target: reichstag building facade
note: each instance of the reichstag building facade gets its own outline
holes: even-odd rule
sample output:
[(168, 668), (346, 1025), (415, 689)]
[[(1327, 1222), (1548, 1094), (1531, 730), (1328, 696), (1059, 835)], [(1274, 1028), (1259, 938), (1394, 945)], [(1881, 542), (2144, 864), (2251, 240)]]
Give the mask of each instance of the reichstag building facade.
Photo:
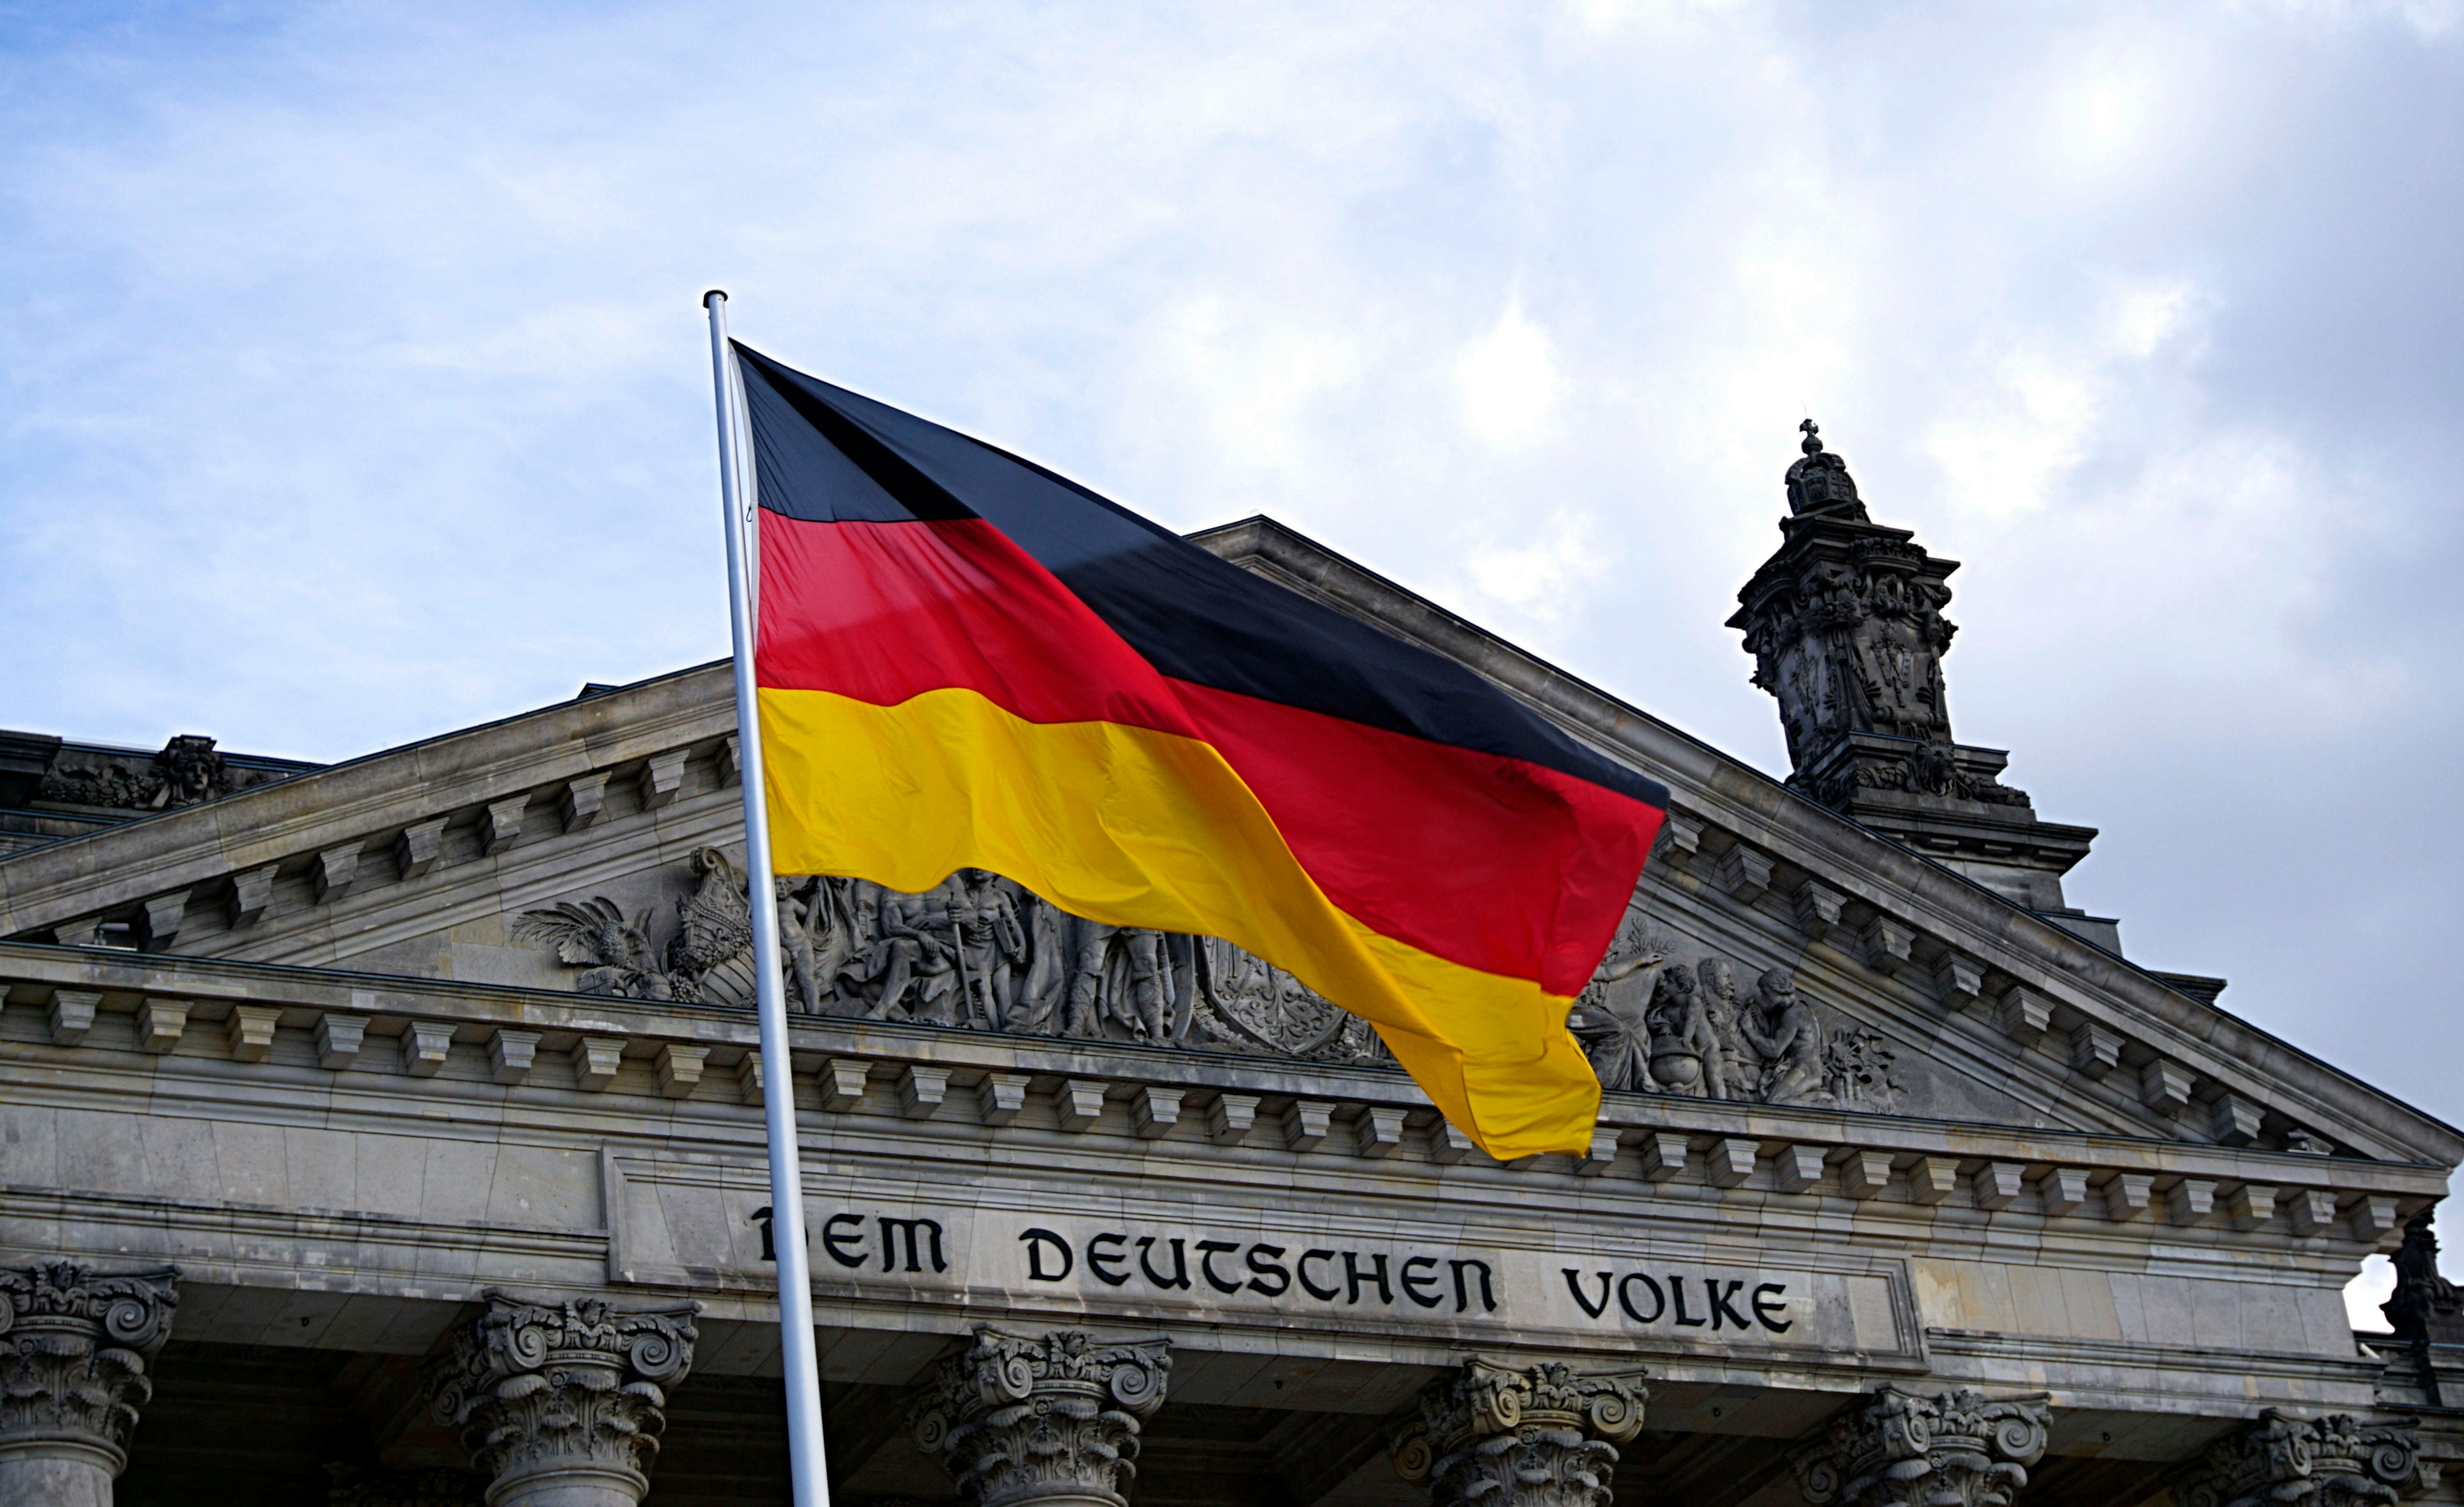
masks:
[[(790, 1237), (811, 1249), (834, 1496), (852, 1507), (2273, 1507), (2464, 1500), (2464, 1315), (2428, 1231), (2464, 1136), (2221, 1009), (2222, 979), (2149, 971), (2062, 889), (2096, 833), (2040, 819), (1995, 750), (1954, 740), (1943, 680), (1952, 564), (1869, 515), (1845, 468), (1808, 433), (1773, 555), (1742, 588), (1733, 625), (1784, 722), (1793, 773), (1777, 782), (1263, 518), (1199, 536), (1224, 558), (1485, 674), (1594, 748), (1668, 783), (1674, 808), (1627, 922), (1573, 1019), (1607, 1091), (1588, 1151), (1498, 1164), (1442, 1123), (1365, 1027), (1279, 971), (1212, 939), (1098, 927), (972, 870), (920, 895), (806, 876), (750, 896), (742, 866), (736, 714), (726, 665), (668, 675), (327, 768), (243, 755), (189, 736), (152, 752), (0, 733), (0, 1504), (610, 1507), (785, 1501), (772, 1253)], [(749, 905), (782, 919), (793, 1056), (757, 1051)], [(769, 1220), (760, 1105), (777, 1094), (800, 1107), (808, 1229)], [(2398, 1256), (2389, 1335), (2355, 1335), (2340, 1292), (2370, 1253)]]

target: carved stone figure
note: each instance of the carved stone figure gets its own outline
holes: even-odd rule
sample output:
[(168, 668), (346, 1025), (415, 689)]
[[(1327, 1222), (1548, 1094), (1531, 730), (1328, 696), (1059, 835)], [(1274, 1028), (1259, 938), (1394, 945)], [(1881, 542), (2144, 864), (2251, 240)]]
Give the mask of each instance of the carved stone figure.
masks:
[(2281, 1409), (2268, 1409), (2248, 1425), (2211, 1445), (2172, 1485), (2179, 1507), (2385, 1507), (2426, 1486), (2419, 1459), (2419, 1441), (2413, 1420), (2366, 1427), (2347, 1413), (2314, 1419)]
[(1972, 1388), (1928, 1395), (1887, 1385), (1833, 1419), (1814, 1441), (1795, 1450), (1791, 1462), (1802, 1494), (1812, 1507), (2008, 1507), (2049, 1444), (2050, 1398), (2042, 1393), (1996, 1401)]
[(1163, 1404), (1170, 1363), (1170, 1341), (1161, 1337), (1108, 1343), (1078, 1330), (1025, 1337), (979, 1324), (967, 1351), (938, 1365), (936, 1379), (915, 1417), (915, 1437), (928, 1453), (937, 1456), (979, 1507), (1001, 1507), (1023, 1502), (1125, 1507), (1142, 1422)]
[(494, 1507), (635, 1507), (646, 1493), (665, 1421), (666, 1392), (686, 1379), (693, 1358), (698, 1304), (624, 1313), (600, 1300), (570, 1300), (554, 1305), (522, 1301), (492, 1289), (480, 1294), (486, 1311), (454, 1334), (451, 1351), (433, 1365), (429, 1380), (431, 1409), (438, 1423), (456, 1434), (491, 1481), (488, 1496)]
[(517, 917), (510, 932), (515, 941), (543, 943), (553, 948), (561, 963), (583, 970), (576, 980), (577, 992), (611, 996), (664, 1000), (673, 998), (672, 987), (647, 937), (651, 916), (647, 909), (628, 921), (619, 906), (604, 896), (579, 903), (561, 903), (550, 908), (526, 911)]
[(2407, 1223), (2402, 1244), (2392, 1259), (2397, 1282), (2393, 1294), (2381, 1308), (2398, 1341), (2464, 1346), (2464, 1290), (2443, 1277), (2438, 1268), (2439, 1242), (2434, 1232), (2434, 1207), (2421, 1212)]
[(1557, 1362), (1517, 1370), (1474, 1357), (1455, 1375), (1432, 1384), (1419, 1397), (1419, 1416), (1398, 1433), (1392, 1448), (1397, 1471), (1409, 1482), (1427, 1485), (1436, 1507), (1608, 1507), (1618, 1445), (1632, 1440), (1641, 1430), (1647, 1395), (1640, 1368), (1586, 1372)]
[(125, 1468), (130, 1438), (152, 1390), (145, 1367), (167, 1338), (176, 1303), (177, 1268), (165, 1267), (108, 1277), (66, 1261), (0, 1271), (0, 1502), (109, 1502), (112, 1480)]
[[(1284, 972), (1221, 940), (1104, 925), (1064, 913), (1006, 878), (970, 868), (917, 895), (841, 877), (780, 876), (774, 886), (789, 1002), (803, 1012), (1089, 1040), (1136, 1041), (1326, 1061), (1391, 1065), (1394, 1059), (1373, 1028)], [(1764, 975), (1752, 995), (1740, 991), (1736, 965), (1716, 956), (1678, 960), (1679, 947), (1639, 908), (1632, 911), (1567, 1020), (1607, 1089), (1767, 1103), (1826, 1102), (1886, 1108), (1899, 1088), (1890, 1072), (1896, 1055), (1867, 1027), (1832, 1023), (1780, 973)], [(651, 935), (654, 907), (629, 917), (606, 896), (521, 912), (511, 928), (515, 940), (552, 947), (583, 993), (732, 1006), (751, 1005), (750, 913), (742, 872), (724, 852), (707, 847), (692, 855), (688, 892), (674, 903), (675, 931), (661, 947)]]
[(1743, 1034), (1767, 1063), (1759, 1095), (1766, 1103), (1789, 1103), (1832, 1097), (1826, 1089), (1822, 1035), (1811, 1012), (1799, 997), (1786, 970), (1773, 969), (1763, 973), (1758, 981), (1759, 1010), (1749, 1007), (1740, 1023)]
[(678, 932), (668, 944), (665, 962), (676, 999), (698, 1001), (705, 996), (708, 978), (725, 965), (748, 957), (751, 948), (751, 903), (747, 880), (723, 851), (706, 846), (692, 853), (690, 863), (700, 882), (691, 895), (677, 902)]

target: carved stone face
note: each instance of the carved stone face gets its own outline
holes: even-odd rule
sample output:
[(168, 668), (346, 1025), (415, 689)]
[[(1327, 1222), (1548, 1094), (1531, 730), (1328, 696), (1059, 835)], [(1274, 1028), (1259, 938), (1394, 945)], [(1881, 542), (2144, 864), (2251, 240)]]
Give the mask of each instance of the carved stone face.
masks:
[(1773, 969), (1763, 973), (1758, 981), (1758, 989), (1765, 1002), (1775, 1014), (1794, 1005), (1796, 995), (1791, 977), (1785, 970)]
[(1737, 984), (1733, 966), (1726, 960), (1717, 958), (1705, 958), (1697, 969), (1703, 991), (1712, 1000), (1733, 1000), (1737, 994)]

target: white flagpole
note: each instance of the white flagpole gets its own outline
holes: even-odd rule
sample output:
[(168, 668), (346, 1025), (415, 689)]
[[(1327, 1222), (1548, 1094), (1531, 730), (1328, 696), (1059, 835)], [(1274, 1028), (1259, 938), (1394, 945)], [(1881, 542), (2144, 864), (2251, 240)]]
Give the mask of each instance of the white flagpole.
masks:
[(795, 1108), (755, 681), (753, 603), (747, 556), (754, 495), (738, 441), (742, 431), (733, 357), (727, 341), (724, 291), (711, 290), (703, 298), (710, 321), (726, 536), (740, 774), (746, 837), (764, 1103), (793, 1499), (797, 1507), (828, 1507), (816, 1340), (812, 1312)]

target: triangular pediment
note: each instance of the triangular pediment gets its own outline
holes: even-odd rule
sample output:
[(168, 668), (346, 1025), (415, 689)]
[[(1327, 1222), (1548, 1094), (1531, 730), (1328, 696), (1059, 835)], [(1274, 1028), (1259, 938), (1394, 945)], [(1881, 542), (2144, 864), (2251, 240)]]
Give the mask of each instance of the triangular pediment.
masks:
[[(1210, 548), (1293, 589), (1476, 668), (1606, 754), (1668, 784), (1673, 815), (1606, 972), (1575, 1016), (1619, 1116), (1647, 1122), (1657, 1105), (1803, 1107), (1917, 1120), (2452, 1164), (2464, 1150), (2457, 1133), (1935, 862), (1866, 829), (1277, 525), (1257, 519), (1200, 536)], [(153, 950), (224, 959), (744, 1006), (749, 1000), (732, 682), (723, 664), (665, 676), (0, 859), (0, 937), (81, 941), (114, 919)], [(842, 882), (793, 881), (781, 909), (799, 942), (791, 995), (825, 1014), (888, 1013), (944, 1024), (1359, 1062), (1379, 1058), (1374, 1037), (1295, 983), (1218, 943), (1115, 936), (1054, 912), (1014, 886), (959, 878), (920, 901)]]

